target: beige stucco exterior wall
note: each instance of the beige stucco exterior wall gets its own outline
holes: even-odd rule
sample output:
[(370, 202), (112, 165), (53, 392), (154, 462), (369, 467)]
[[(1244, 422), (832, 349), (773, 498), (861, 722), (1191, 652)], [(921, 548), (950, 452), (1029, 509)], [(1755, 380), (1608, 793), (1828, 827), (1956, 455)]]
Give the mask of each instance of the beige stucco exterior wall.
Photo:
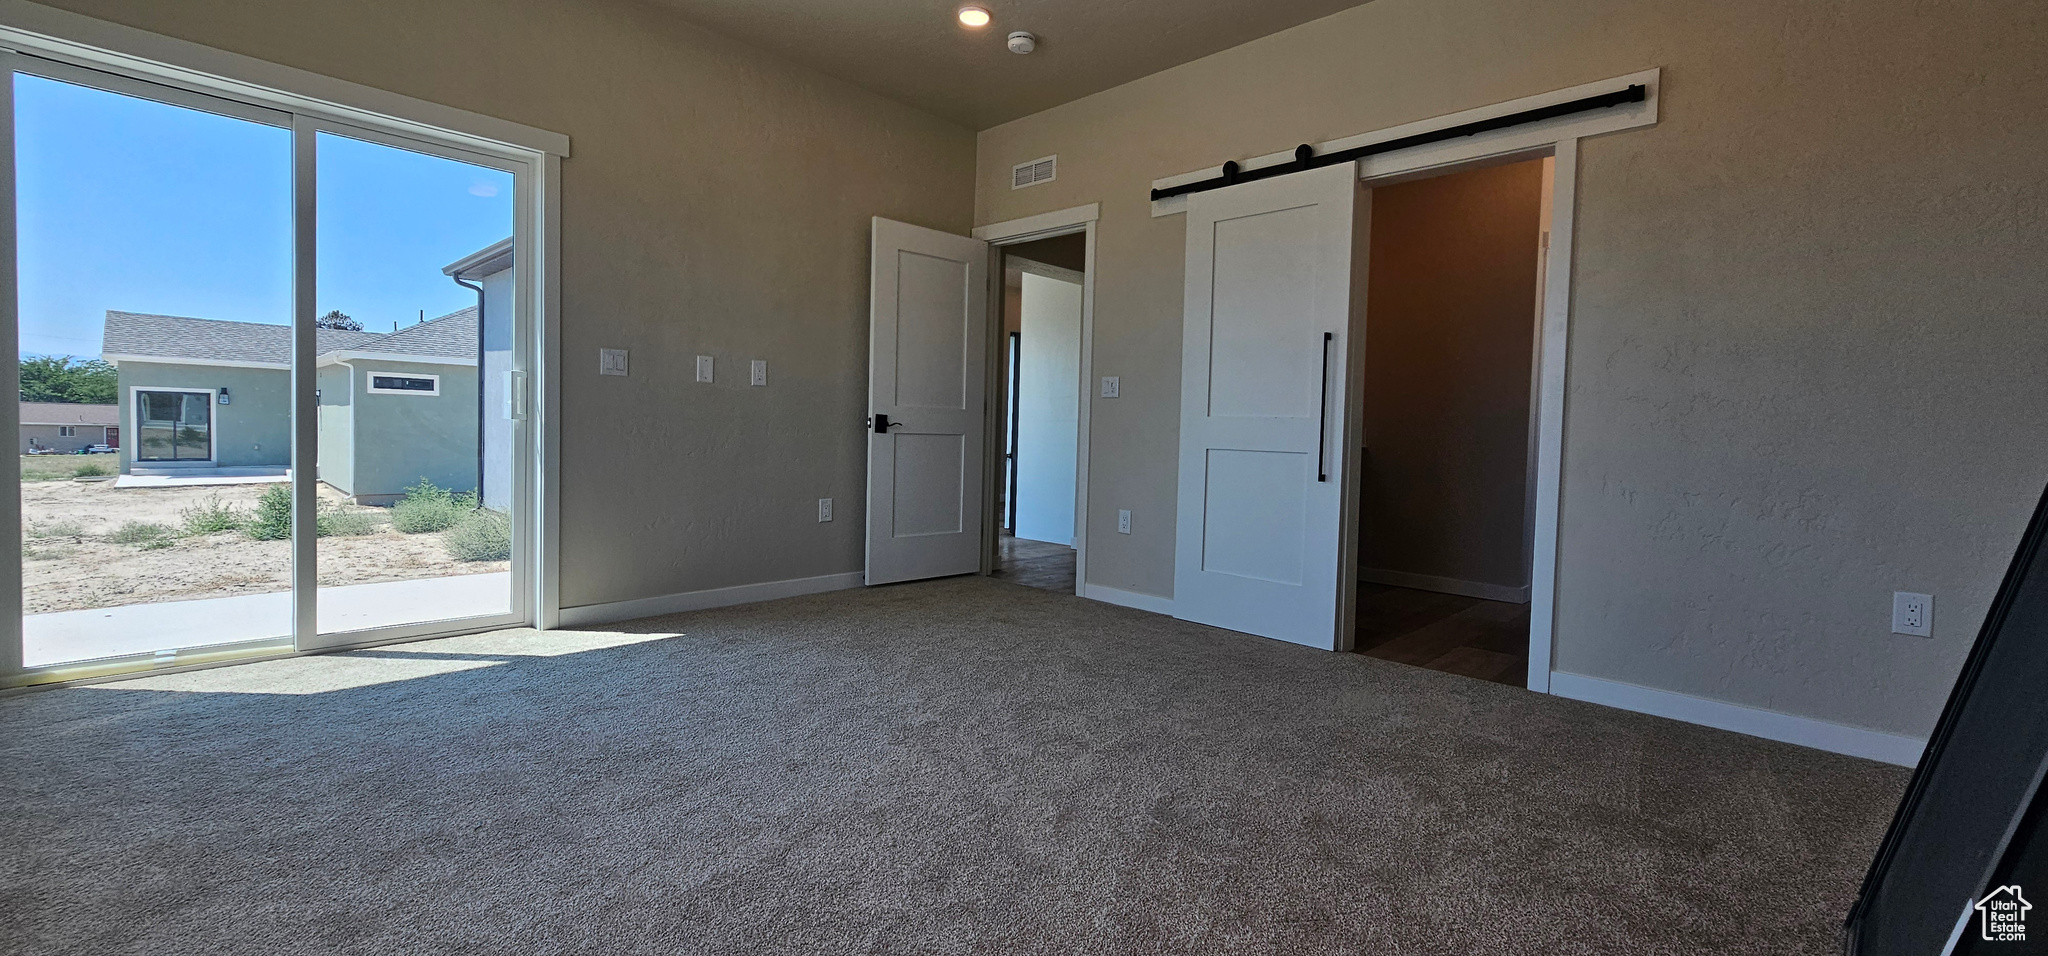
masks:
[[(974, 147), (972, 132), (701, 30), (654, 5), (622, 0), (384, 0), (277, 4), (240, 0), (55, 0), (67, 10), (566, 134), (574, 149), (562, 172), (562, 600), (571, 606), (850, 571), (863, 566), (868, 222), (875, 214), (963, 233), (971, 223)], [(631, 349), (631, 377), (598, 377), (599, 347)], [(716, 356), (720, 381), (708, 387), (689, 383), (692, 355)], [(768, 359), (771, 386), (748, 388), (745, 361)], [(836, 521), (816, 522), (816, 498), (836, 498)]]
[[(1646, 69), (1665, 69), (1659, 126), (1585, 141), (1581, 157), (1554, 663), (1560, 670), (1916, 736), (1928, 732), (2048, 471), (2048, 269), (2048, 110), (2048, 8), (2032, 0), (1659, 3), (1642, 0), (1378, 0), (1352, 10), (981, 133), (976, 224), (1100, 201), (1094, 374), (1121, 376), (1121, 398), (1093, 400), (1088, 572), (1091, 583), (1159, 595), (1172, 593), (1184, 220), (1149, 217), (1145, 191), (1156, 177)], [(1933, 640), (1889, 635), (1890, 591), (1929, 591), (1938, 597)], [(1059, 153), (1058, 181), (1014, 192), (1006, 179), (1013, 163)], [(1112, 534), (1118, 508), (1133, 511), (1133, 534)]]

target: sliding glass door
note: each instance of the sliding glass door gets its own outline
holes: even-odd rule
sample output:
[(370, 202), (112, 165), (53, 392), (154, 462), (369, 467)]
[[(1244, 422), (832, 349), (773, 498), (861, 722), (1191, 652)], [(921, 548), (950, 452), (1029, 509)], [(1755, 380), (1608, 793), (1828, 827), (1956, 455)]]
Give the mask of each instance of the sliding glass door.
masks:
[(4, 588), (19, 599), (20, 641), (0, 654), (0, 665), (31, 680), (84, 676), (242, 655), (363, 644), (530, 621), (530, 456), (524, 384), (532, 350), (520, 204), (531, 185), (529, 163), (417, 134), (343, 122), (14, 53), (0, 53), (8, 71), (4, 107), (18, 270), (11, 277), (22, 439), (14, 490), (22, 558)]
[(206, 462), (213, 460), (212, 431), (211, 427), (214, 392), (193, 390), (147, 389), (138, 387), (132, 391), (130, 397), (136, 423), (134, 461), (139, 463)]
[(324, 337), (317, 369), (320, 447), (317, 632), (323, 643), (369, 629), (506, 615), (513, 609), (513, 516), (516, 421), (506, 415), (502, 384), (512, 365), (515, 278), (513, 173), (460, 156), (354, 130), (326, 127), (315, 131), (317, 334)]
[[(146, 655), (151, 663), (208, 648), (290, 647), (293, 568), (288, 541), (250, 531), (258, 500), (270, 488), (286, 491), (291, 409), (284, 399), (291, 299), (291, 134), (287, 115), (53, 64), (27, 63), (11, 76), (18, 318), (15, 338), (25, 436), (44, 429), (37, 421), (94, 421), (114, 438), (99, 447), (40, 442), (20, 455), (22, 664), (53, 667)], [(272, 466), (227, 484), (206, 480), (228, 464)], [(216, 438), (234, 442), (232, 453), (217, 455)]]

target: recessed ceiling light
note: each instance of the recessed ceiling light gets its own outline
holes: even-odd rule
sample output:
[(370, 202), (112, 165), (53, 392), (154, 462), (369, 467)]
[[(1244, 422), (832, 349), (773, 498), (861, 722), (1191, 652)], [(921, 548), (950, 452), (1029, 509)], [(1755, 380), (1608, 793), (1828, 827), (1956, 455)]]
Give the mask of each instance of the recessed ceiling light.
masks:
[(959, 10), (957, 16), (960, 23), (969, 27), (977, 28), (986, 26), (991, 22), (992, 17), (989, 11), (977, 6), (966, 6)]

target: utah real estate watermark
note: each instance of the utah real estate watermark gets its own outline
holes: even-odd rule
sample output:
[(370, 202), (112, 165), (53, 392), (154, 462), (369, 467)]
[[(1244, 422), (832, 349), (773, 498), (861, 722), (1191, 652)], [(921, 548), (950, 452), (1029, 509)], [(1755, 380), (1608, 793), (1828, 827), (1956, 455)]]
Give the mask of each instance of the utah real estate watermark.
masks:
[(2018, 884), (1996, 887), (1973, 905), (1979, 916), (1981, 940), (1995, 942), (2017, 942), (2026, 940), (2025, 923), (2026, 914), (2032, 907), (2025, 899)]

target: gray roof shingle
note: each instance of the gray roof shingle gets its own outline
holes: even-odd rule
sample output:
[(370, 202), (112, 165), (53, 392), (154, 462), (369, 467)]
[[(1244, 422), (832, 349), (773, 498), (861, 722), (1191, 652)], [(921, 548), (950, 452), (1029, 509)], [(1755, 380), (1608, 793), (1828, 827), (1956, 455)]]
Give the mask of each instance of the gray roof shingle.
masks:
[(118, 405), (20, 402), (20, 425), (72, 425), (109, 426), (119, 424)]
[[(107, 355), (172, 358), (203, 361), (258, 363), (288, 367), (290, 360), (290, 328), (282, 325), (111, 311), (106, 313), (102, 353)], [(357, 332), (317, 329), (317, 352), (322, 355), (341, 350), (473, 359), (476, 352), (477, 334), (476, 307), (471, 307), (391, 333)]]
[(477, 307), (472, 306), (425, 322), (346, 347), (352, 351), (458, 358), (476, 359), (478, 347)]

